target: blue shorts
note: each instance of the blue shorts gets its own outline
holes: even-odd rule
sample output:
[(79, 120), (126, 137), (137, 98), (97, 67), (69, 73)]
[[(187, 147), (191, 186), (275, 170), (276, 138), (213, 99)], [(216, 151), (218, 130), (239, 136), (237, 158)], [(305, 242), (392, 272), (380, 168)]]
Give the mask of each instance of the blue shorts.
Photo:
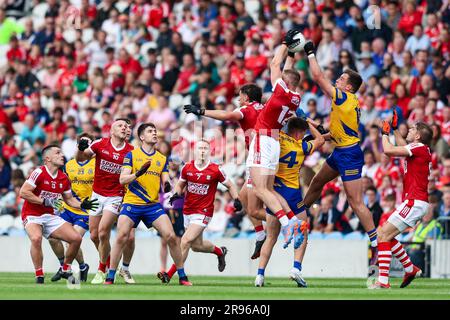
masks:
[(77, 225), (81, 227), (87, 231), (89, 230), (89, 216), (87, 215), (81, 215), (74, 213), (71, 211), (67, 209), (65, 209), (63, 213), (59, 216), (67, 222), (73, 225)]
[(134, 228), (136, 228), (141, 220), (143, 221), (147, 228), (152, 227), (152, 223), (156, 220), (161, 216), (165, 214), (164, 210), (160, 203), (156, 203), (151, 205), (142, 205), (122, 204), (119, 216), (124, 215), (130, 218), (134, 223)]
[(336, 171), (338, 171), (343, 181), (350, 181), (355, 180), (361, 178), (362, 170), (364, 163), (364, 156), (359, 144), (349, 147), (339, 148), (335, 148), (333, 152), (326, 160), (327, 164)]
[[(305, 208), (303, 202), (302, 193), (302, 189), (291, 188), (286, 186), (274, 186), (274, 190), (280, 194), (287, 202), (290, 208), (293, 212), (296, 215), (300, 213), (305, 210)], [(266, 207), (266, 212), (271, 215), (275, 215), (267, 208)]]

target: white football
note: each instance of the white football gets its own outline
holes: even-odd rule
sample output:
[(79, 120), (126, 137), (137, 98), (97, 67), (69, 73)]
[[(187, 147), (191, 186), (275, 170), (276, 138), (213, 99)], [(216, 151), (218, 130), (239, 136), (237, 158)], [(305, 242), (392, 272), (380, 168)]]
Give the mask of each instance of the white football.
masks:
[(306, 42), (304, 35), (300, 32), (294, 36), (294, 40), (296, 40), (293, 44), (288, 47), (288, 50), (291, 52), (299, 52), (303, 50)]

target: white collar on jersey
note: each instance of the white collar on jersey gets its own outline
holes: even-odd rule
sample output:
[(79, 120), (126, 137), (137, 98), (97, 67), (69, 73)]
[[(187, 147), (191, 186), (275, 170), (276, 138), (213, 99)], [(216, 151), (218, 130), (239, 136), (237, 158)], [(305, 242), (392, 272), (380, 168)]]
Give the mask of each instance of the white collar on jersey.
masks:
[(54, 179), (56, 179), (56, 178), (58, 174), (58, 170), (57, 170), (55, 175), (52, 175), (50, 171), (46, 165), (44, 165), (45, 168), (48, 174)]
[(210, 160), (208, 160), (207, 164), (202, 168), (197, 167), (196, 162), (195, 164), (195, 159), (194, 161), (194, 165), (197, 170), (202, 171), (208, 167), (210, 163)]

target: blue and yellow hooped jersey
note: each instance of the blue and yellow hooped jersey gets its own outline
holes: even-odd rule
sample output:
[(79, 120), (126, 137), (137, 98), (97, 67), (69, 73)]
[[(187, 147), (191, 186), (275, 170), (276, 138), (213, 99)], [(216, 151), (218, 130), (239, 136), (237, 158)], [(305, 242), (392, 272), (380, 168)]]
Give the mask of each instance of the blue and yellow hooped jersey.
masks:
[(296, 139), (283, 132), (280, 132), (279, 140), (280, 146), (280, 154), (278, 170), (276, 174), (275, 183), (276, 186), (285, 186), (291, 188), (300, 188), (299, 176), (301, 167), (306, 156), (312, 153), (314, 148), (312, 143)]
[[(72, 194), (77, 200), (81, 201), (86, 197), (90, 198), (92, 194), (92, 190), (94, 178), (95, 166), (95, 158), (91, 158), (91, 159), (84, 163), (80, 163), (73, 159), (67, 162), (64, 168), (64, 170), (68, 177), (71, 183)], [(64, 201), (64, 208), (74, 213), (81, 215), (88, 215), (88, 213), (82, 210), (74, 208), (68, 205)]]
[(334, 87), (332, 100), (330, 120), (330, 129), (331, 137), (337, 147), (342, 147), (358, 143), (360, 140), (358, 132), (361, 111), (358, 100), (355, 94), (348, 92), (344, 92)]
[(123, 201), (123, 203), (135, 205), (145, 205), (159, 202), (159, 194), (161, 182), (161, 174), (168, 171), (166, 157), (158, 151), (148, 154), (141, 147), (135, 149), (127, 154), (124, 159), (123, 168), (131, 168), (131, 173), (134, 173), (140, 169), (144, 163), (151, 160), (151, 164), (147, 172), (126, 186), (126, 192)]

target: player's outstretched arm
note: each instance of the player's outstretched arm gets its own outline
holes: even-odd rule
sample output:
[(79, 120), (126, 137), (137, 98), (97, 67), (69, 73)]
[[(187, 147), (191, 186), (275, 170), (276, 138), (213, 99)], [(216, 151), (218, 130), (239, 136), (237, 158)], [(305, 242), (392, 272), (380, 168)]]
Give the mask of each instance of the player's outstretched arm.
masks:
[(189, 114), (190, 113), (194, 114), (198, 116), (203, 116), (211, 118), (222, 121), (238, 121), (242, 119), (242, 115), (238, 112), (229, 111), (221, 110), (206, 110), (205, 108), (193, 105), (186, 105), (183, 107), (185, 112)]
[(272, 86), (275, 86), (276, 81), (281, 78), (282, 75), (281, 66), (286, 57), (288, 52), (288, 48), (286, 44), (282, 43), (276, 52), (270, 64), (271, 80)]
[(89, 198), (85, 198), (81, 201), (77, 200), (72, 194), (72, 193), (67, 192), (63, 193), (63, 200), (70, 206), (77, 209), (85, 210), (85, 211), (93, 209), (94, 210), (98, 208), (98, 199), (89, 200)]
[(312, 78), (319, 86), (323, 92), (331, 98), (333, 97), (333, 87), (327, 78), (326, 79), (316, 59), (315, 54), (315, 49), (314, 45), (310, 40), (305, 44), (304, 49), (309, 61), (310, 70)]
[(89, 148), (90, 144), (90, 140), (86, 138), (81, 138), (77, 146), (78, 147), (77, 151), (75, 155), (75, 159), (79, 162), (83, 162), (91, 158), (94, 154)]
[(406, 146), (407, 144), (406, 140), (404, 139), (398, 130), (398, 115), (396, 111), (394, 109), (391, 124), (393, 130), (396, 143), (399, 146)]
[(410, 154), (408, 150), (405, 146), (395, 146), (390, 143), (389, 138), (390, 129), (391, 129), (389, 122), (383, 120), (381, 129), (382, 131), (382, 141), (383, 151), (386, 155), (390, 156), (405, 157), (409, 156)]
[(319, 148), (325, 143), (325, 139), (319, 131), (315, 126), (315, 124), (312, 120), (308, 118), (307, 120), (310, 132), (314, 138), (312, 141), (310, 141), (313, 145), (313, 150), (317, 150)]

